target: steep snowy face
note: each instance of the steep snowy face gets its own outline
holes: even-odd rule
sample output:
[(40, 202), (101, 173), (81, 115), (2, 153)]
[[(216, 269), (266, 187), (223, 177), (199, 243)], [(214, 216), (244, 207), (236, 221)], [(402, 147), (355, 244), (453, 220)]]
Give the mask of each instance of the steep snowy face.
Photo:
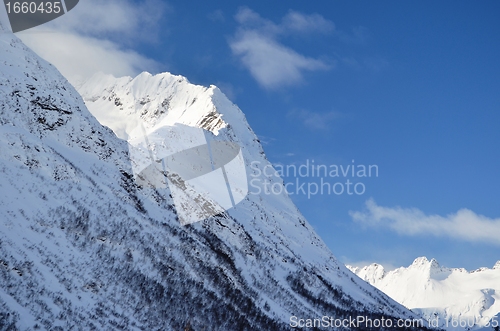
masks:
[[(90, 111), (103, 123), (132, 144), (143, 135), (149, 136), (150, 154), (159, 155), (166, 149), (186, 147), (193, 141), (191, 131), (195, 128), (204, 129), (212, 133), (211, 139), (235, 142), (241, 147), (244, 166), (242, 174), (237, 172), (237, 177), (245, 177), (252, 181), (253, 188), (260, 186), (265, 180), (283, 185), (281, 179), (268, 170), (272, 168), (266, 158), (258, 140), (248, 124), (243, 113), (214, 85), (208, 88), (191, 84), (183, 77), (165, 73), (154, 76), (147, 73), (143, 73), (135, 78), (116, 78), (104, 75), (97, 75), (78, 88)], [(267, 247), (273, 247), (274, 260), (278, 262), (274, 270), (275, 281), (286, 282), (284, 275), (299, 271), (289, 262), (298, 260), (307, 261), (305, 270), (326, 271), (327, 278), (339, 285), (344, 284), (348, 274), (328, 250), (290, 200), (285, 194), (263, 194), (264, 190), (261, 186), (256, 192), (249, 191), (244, 200), (234, 208), (227, 209), (227, 214), (244, 227), (256, 242)], [(375, 303), (373, 294), (360, 294), (356, 290), (352, 292), (357, 300)], [(254, 279), (265, 277), (257, 268), (251, 268), (244, 273)], [(197, 208), (189, 201), (183, 201), (183, 209), (193, 210)], [(346, 288), (358, 287), (359, 283), (349, 284)], [(185, 163), (185, 168), (194, 167), (189, 163)], [(174, 130), (179, 134), (165, 134)], [(305, 279), (311, 278), (300, 272)], [(334, 276), (331, 270), (338, 270)], [(151, 135), (158, 132), (163, 134)]]
[[(190, 84), (185, 78), (165, 73), (154, 77), (146, 72), (133, 79), (129, 78), (115, 79), (110, 76), (96, 75), (79, 89), (90, 108), (103, 124), (110, 126), (117, 134), (129, 142), (131, 160), (135, 177), (141, 184), (158, 187), (168, 187), (173, 198), (182, 224), (190, 224), (224, 212), (240, 203), (248, 193), (248, 184), (243, 154), (253, 149), (240, 150), (241, 142), (229, 137), (222, 137), (218, 131), (225, 129), (228, 124), (224, 122), (214, 103), (215, 95), (220, 92), (215, 86), (207, 88)], [(240, 118), (232, 118), (236, 126), (245, 119), (242, 113), (238, 110), (232, 112)]]
[[(1, 33), (0, 38), (0, 228), (0, 329), (33, 330), (181, 330), (288, 330), (291, 315), (303, 318), (317, 318), (325, 315), (340, 318), (356, 316), (410, 318), (415, 316), (341, 266), (297, 210), (286, 195), (247, 194), (236, 207), (183, 227), (169, 187), (140, 185), (136, 181), (135, 166), (128, 143), (100, 124), (89, 112), (81, 97), (55, 69), (30, 51), (13, 34)], [(216, 87), (206, 88), (191, 85), (183, 78), (167, 74), (156, 76), (142, 74), (137, 79), (102, 77), (82, 87), (82, 92), (94, 114), (126, 140), (137, 138), (133, 129), (140, 118), (148, 137), (164, 131), (186, 133), (195, 128), (207, 131), (212, 140), (235, 142), (240, 148), (246, 175), (260, 180), (264, 178), (281, 183), (280, 179), (261, 170), (269, 165), (257, 139), (240, 111)], [(171, 140), (154, 140), (148, 146), (151, 152), (171, 151), (189, 144), (188, 140), (178, 137)], [(198, 205), (186, 199), (183, 211), (187, 213), (197, 211)], [(181, 130), (167, 131), (172, 127)]]
[(500, 324), (497, 315), (500, 311), (500, 269), (497, 263), (493, 269), (483, 268), (469, 272), (464, 269), (441, 267), (437, 261), (433, 259), (429, 261), (426, 257), (419, 257), (407, 268), (402, 267), (385, 273), (378, 264), (360, 268), (348, 267), (358, 276), (381, 290), (400, 303), (428, 319), (438, 320), (440, 326), (450, 330), (458, 330), (470, 328), (477, 328), (486, 326), (489, 321), (492, 326)]
[[(0, 78), (0, 87), (1, 99), (0, 110), (2, 114), (0, 124), (6, 127), (13, 127), (27, 131), (39, 138), (52, 140), (60, 142), (69, 147), (79, 147), (84, 150), (96, 154), (101, 158), (106, 158), (113, 154), (113, 146), (107, 146), (106, 141), (111, 140), (118, 142), (110, 130), (102, 127), (89, 112), (76, 91), (68, 85), (67, 81), (58, 74), (52, 66), (44, 62), (36, 56), (18, 39), (7, 33), (1, 33), (0, 38), (2, 49), (2, 74)], [(26, 109), (31, 109), (27, 113)]]
[[(193, 148), (199, 144), (192, 131), (197, 128), (207, 130), (204, 136), (213, 141), (227, 141), (235, 143), (240, 147), (243, 166), (233, 170), (233, 178), (244, 178), (247, 189), (239, 199), (245, 198), (236, 208), (227, 208), (230, 215), (242, 222), (254, 237), (260, 238), (269, 244), (280, 246), (284, 243), (293, 251), (293, 255), (302, 257), (315, 267), (332, 269), (343, 268), (336, 260), (284, 192), (266, 194), (264, 183), (283, 185), (282, 179), (275, 174), (271, 165), (266, 158), (258, 139), (249, 126), (242, 111), (235, 105), (215, 86), (207, 87), (190, 84), (186, 78), (166, 73), (153, 76), (146, 72), (133, 79), (129, 77), (119, 78), (98, 74), (82, 85), (79, 90), (88, 108), (97, 118), (132, 145), (142, 147), (147, 144), (136, 144), (148, 140), (147, 151), (136, 153), (143, 156), (138, 162), (152, 158), (149, 163), (159, 163), (162, 156), (182, 151), (182, 149)], [(195, 213), (199, 207), (194, 200), (185, 199), (181, 201), (182, 208), (177, 208), (177, 213)], [(195, 169), (198, 165), (187, 160), (183, 167)], [(139, 169), (148, 166), (144, 164)], [(290, 256), (282, 258), (289, 260)]]
[[(348, 271), (337, 261), (284, 192), (277, 194), (266, 194), (263, 185), (265, 181), (282, 185), (282, 179), (275, 174), (271, 165), (266, 158), (258, 139), (249, 126), (242, 111), (235, 105), (215, 86), (207, 87), (190, 84), (186, 78), (166, 73), (153, 76), (147, 73), (143, 73), (135, 78), (117, 78), (107, 75), (98, 74), (78, 88), (89, 110), (103, 123), (132, 144), (143, 136), (147, 134), (150, 152), (142, 154), (160, 155), (174, 146), (177, 152), (182, 148), (190, 147), (194, 139), (191, 131), (195, 128), (208, 130), (211, 140), (236, 142), (242, 151), (243, 167), (235, 171), (234, 177), (247, 179), (249, 188), (241, 202), (233, 208), (227, 208), (227, 213), (246, 229), (255, 241), (272, 249), (273, 260), (277, 262), (275, 272), (276, 281), (284, 282), (290, 273), (302, 272), (289, 262), (298, 259), (306, 262), (306, 269), (324, 272), (326, 277), (340, 285), (350, 278)], [(182, 208), (193, 214), (197, 207), (194, 201), (182, 200)], [(371, 296), (352, 291), (356, 300), (374, 302)], [(263, 278), (258, 269), (251, 268), (245, 272), (249, 277)], [(192, 163), (186, 162), (184, 168), (196, 167)], [(174, 135), (168, 133), (173, 131), (178, 133)]]
[[(73, 328), (115, 330), (114, 322), (122, 323), (130, 317), (118, 315), (130, 308), (119, 302), (114, 306), (117, 290), (125, 275), (111, 271), (119, 265), (110, 261), (124, 253), (125, 246), (118, 246), (124, 238), (123, 226), (129, 225), (129, 231), (138, 231), (138, 221), (147, 218), (144, 207), (129, 179), (130, 167), (126, 142), (119, 140), (110, 129), (104, 127), (90, 114), (78, 93), (52, 66), (34, 54), (11, 33), (0, 33), (0, 298), (0, 329), (31, 330), (65, 330)], [(106, 314), (114, 314), (115, 318), (101, 318), (99, 325), (95, 316), (97, 308)], [(112, 257), (106, 247), (117, 247)], [(135, 290), (131, 289), (122, 299), (127, 300)]]

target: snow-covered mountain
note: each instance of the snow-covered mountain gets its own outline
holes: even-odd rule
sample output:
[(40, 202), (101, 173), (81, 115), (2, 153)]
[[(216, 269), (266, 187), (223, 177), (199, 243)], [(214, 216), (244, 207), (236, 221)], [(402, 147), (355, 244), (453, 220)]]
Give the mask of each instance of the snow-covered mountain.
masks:
[[(262, 170), (268, 163), (258, 140), (248, 125), (242, 112), (215, 87), (194, 86), (184, 78), (167, 74), (152, 76), (145, 73), (133, 79), (97, 76), (79, 89), (96, 118), (116, 132), (100, 124), (90, 112), (78, 92), (50, 65), (36, 55), (11, 33), (0, 30), (0, 330), (289, 330), (291, 316), (306, 320), (329, 315), (336, 318), (416, 318), (413, 314), (382, 293), (353, 275), (332, 254), (286, 195), (247, 194), (235, 207), (192, 224), (181, 225), (179, 213), (198, 213), (199, 201), (187, 199), (176, 205), (169, 186), (140, 185), (135, 170), (142, 161), (132, 157), (127, 141), (136, 138), (137, 121), (141, 121), (145, 136), (155, 138), (148, 151), (153, 159), (163, 152), (187, 148), (192, 128), (209, 131), (210, 139), (237, 143), (241, 150), (246, 176), (281, 183), (281, 178), (266, 175)], [(187, 135), (163, 138), (158, 134), (164, 129)], [(323, 328), (304, 327), (313, 331)]]
[(347, 267), (364, 280), (381, 290), (400, 303), (422, 316), (427, 320), (439, 321), (439, 326), (451, 330), (461, 330), (475, 328), (500, 326), (500, 261), (498, 261), (492, 269), (482, 268), (469, 272), (462, 268), (449, 268), (443, 267), (434, 259), (429, 260), (423, 256), (415, 260), (408, 268), (403, 267), (387, 272), (378, 263), (363, 267)]

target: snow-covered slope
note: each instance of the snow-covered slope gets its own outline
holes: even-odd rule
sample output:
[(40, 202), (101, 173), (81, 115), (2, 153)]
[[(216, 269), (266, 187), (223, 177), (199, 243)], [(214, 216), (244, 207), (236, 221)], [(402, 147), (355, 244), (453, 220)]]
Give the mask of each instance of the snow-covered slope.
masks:
[[(97, 121), (90, 113), (80, 96), (56, 70), (29, 50), (11, 33), (0, 34), (0, 330), (288, 330), (291, 315), (301, 318), (318, 318), (325, 315), (341, 318), (356, 316), (406, 318), (415, 316), (374, 288), (357, 278), (339, 263), (286, 195), (250, 194), (234, 208), (190, 225), (182, 226), (168, 187), (140, 186), (135, 181), (134, 162), (127, 143)], [(93, 112), (102, 122), (115, 129), (118, 136), (131, 139), (134, 132), (128, 125), (139, 119), (144, 121), (144, 128), (149, 134), (170, 126), (208, 129), (215, 138), (232, 141), (240, 145), (248, 177), (262, 178), (258, 170), (268, 164), (260, 145), (241, 112), (215, 87), (206, 88), (192, 85), (182, 78), (168, 74), (153, 76), (143, 74), (134, 79), (101, 77), (87, 83), (81, 90)], [(198, 205), (185, 200), (184, 211), (196, 213)], [(187, 143), (183, 138), (162, 141), (168, 150), (169, 145)], [(258, 162), (258, 168), (249, 166), (254, 161)], [(280, 182), (278, 177), (268, 179)]]
[(381, 265), (375, 264), (363, 267), (348, 267), (362, 279), (378, 288), (400, 303), (428, 319), (439, 320), (439, 325), (450, 330), (485, 327), (489, 324), (494, 327), (500, 325), (498, 317), (500, 310), (500, 260), (492, 269), (484, 268), (468, 272), (464, 269), (442, 267), (435, 259), (429, 260), (424, 257), (419, 257), (407, 268), (401, 267), (387, 273)]

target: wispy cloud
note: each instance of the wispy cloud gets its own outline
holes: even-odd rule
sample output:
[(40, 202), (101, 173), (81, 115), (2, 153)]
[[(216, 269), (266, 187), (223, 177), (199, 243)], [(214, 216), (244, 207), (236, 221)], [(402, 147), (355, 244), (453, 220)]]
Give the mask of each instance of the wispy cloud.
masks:
[(221, 9), (217, 9), (212, 12), (210, 12), (207, 16), (208, 19), (215, 22), (224, 22), (225, 20), (225, 16), (222, 10)]
[(362, 211), (349, 212), (354, 221), (373, 227), (386, 227), (400, 234), (410, 236), (421, 235), (441, 237), (448, 237), (473, 242), (488, 242), (496, 245), (500, 245), (500, 218), (494, 219), (479, 215), (468, 209), (461, 209), (455, 213), (446, 216), (434, 215), (428, 215), (416, 208), (403, 208), (399, 207), (391, 208), (378, 206), (372, 198), (366, 202), (366, 209)]
[(319, 14), (306, 15), (295, 11), (290, 11), (279, 24), (263, 18), (257, 13), (248, 8), (241, 8), (235, 18), (240, 25), (236, 34), (230, 41), (230, 46), (233, 53), (238, 56), (243, 64), (260, 85), (267, 89), (275, 89), (280, 87), (294, 85), (303, 81), (303, 72), (308, 71), (330, 70), (331, 66), (322, 60), (305, 56), (279, 42), (278, 37), (289, 34), (307, 34), (315, 32), (327, 33), (333, 31), (335, 27), (333, 23), (325, 19)]
[(151, 70), (157, 67), (156, 62), (145, 57), (132, 50), (123, 49), (117, 44), (107, 40), (102, 40), (71, 33), (58, 32), (43, 34), (43, 36), (31, 34), (26, 34), (20, 38), (39, 55), (56, 66), (61, 73), (74, 85), (76, 86), (97, 72), (102, 72), (119, 77), (129, 75), (133, 76), (142, 71)]
[(246, 7), (241, 7), (235, 17), (236, 21), (240, 24), (242, 28), (260, 31), (262, 33), (269, 35), (289, 34), (298, 32), (305, 33), (313, 33), (317, 32), (322, 33), (330, 33), (335, 31), (335, 27), (334, 23), (326, 19), (319, 14), (312, 14), (308, 15), (295, 11), (290, 10), (282, 19), (280, 23), (275, 23), (270, 20), (264, 18), (254, 11)]
[(137, 3), (130, 0), (111, 0), (107, 1), (87, 0), (79, 3), (72, 11), (52, 22), (24, 33), (20, 33), (19, 37), (31, 48), (41, 56), (56, 66), (71, 83), (76, 84), (100, 71), (117, 76), (134, 75), (142, 71), (156, 71), (160, 65), (131, 49), (131, 45), (138, 42), (154, 42), (158, 28), (158, 23), (167, 7), (164, 3), (158, 0), (147, 0)]
[(289, 31), (294, 32), (304, 32), (302, 33), (316, 32), (329, 33), (334, 31), (335, 27), (334, 23), (326, 19), (322, 15), (316, 14), (306, 15), (296, 11), (290, 11), (282, 20), (281, 26), (284, 33)]
[(288, 113), (288, 117), (292, 119), (297, 119), (301, 121), (307, 128), (314, 130), (326, 130), (330, 128), (333, 121), (341, 117), (341, 113), (334, 111), (327, 112), (323, 113), (310, 111), (306, 110), (293, 110)]
[(254, 31), (244, 31), (239, 34), (239, 38), (231, 44), (231, 48), (234, 54), (240, 56), (242, 62), (248, 69), (254, 78), (265, 88), (272, 89), (287, 85), (293, 85), (299, 83), (303, 80), (303, 71), (327, 70), (330, 67), (320, 60), (309, 58), (302, 55), (289, 48), (282, 45), (274, 40)]

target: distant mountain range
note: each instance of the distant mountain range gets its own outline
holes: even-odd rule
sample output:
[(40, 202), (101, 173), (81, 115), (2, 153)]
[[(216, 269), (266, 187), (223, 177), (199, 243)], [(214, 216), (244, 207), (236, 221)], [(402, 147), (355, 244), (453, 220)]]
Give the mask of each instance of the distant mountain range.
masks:
[(407, 269), (403, 267), (387, 272), (378, 263), (363, 267), (346, 266), (361, 278), (379, 289), (400, 303), (428, 320), (432, 320), (441, 327), (449, 330), (490, 329), (500, 326), (500, 260), (491, 268), (481, 268), (470, 272), (461, 268), (449, 268), (443, 267), (434, 259), (429, 260), (424, 257), (417, 258)]

